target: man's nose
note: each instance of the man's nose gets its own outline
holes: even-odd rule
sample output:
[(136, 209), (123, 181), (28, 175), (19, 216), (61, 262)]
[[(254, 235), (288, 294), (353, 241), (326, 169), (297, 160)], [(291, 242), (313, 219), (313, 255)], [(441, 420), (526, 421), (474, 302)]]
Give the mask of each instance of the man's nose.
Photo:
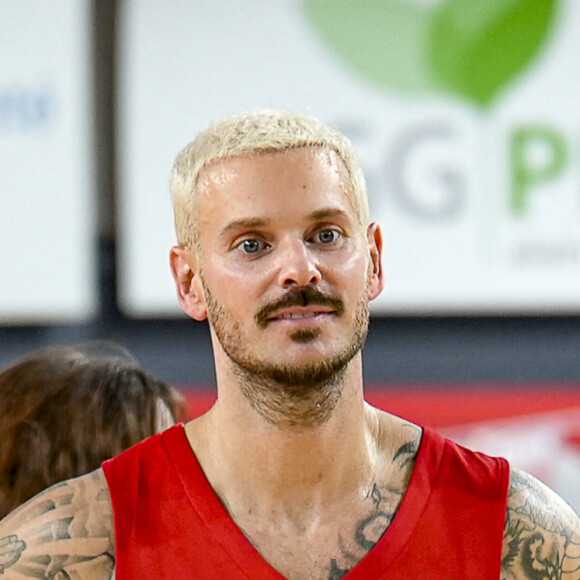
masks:
[(321, 273), (315, 257), (306, 245), (302, 240), (292, 240), (280, 244), (278, 255), (278, 281), (279, 285), (285, 288), (293, 286), (304, 286), (316, 284), (321, 281)]

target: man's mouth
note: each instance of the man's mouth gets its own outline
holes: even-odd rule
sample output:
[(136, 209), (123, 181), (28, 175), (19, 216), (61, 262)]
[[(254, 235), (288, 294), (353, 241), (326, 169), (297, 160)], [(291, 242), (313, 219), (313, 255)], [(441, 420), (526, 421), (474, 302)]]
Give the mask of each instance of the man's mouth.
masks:
[(311, 318), (321, 313), (287, 313), (285, 314), (281, 314), (277, 316), (276, 316), (272, 318), (283, 319), (296, 319)]
[(290, 291), (281, 299), (275, 303), (270, 304), (261, 309), (256, 316), (256, 320), (259, 326), (263, 327), (276, 320), (289, 320), (312, 319), (329, 315), (341, 315), (344, 309), (344, 305), (342, 300), (325, 294), (313, 288), (307, 287), (305, 288), (298, 288)]
[(317, 307), (310, 307), (306, 309), (294, 310), (285, 310), (274, 314), (268, 317), (267, 321), (284, 320), (298, 320), (319, 318), (323, 316), (335, 314), (334, 310)]

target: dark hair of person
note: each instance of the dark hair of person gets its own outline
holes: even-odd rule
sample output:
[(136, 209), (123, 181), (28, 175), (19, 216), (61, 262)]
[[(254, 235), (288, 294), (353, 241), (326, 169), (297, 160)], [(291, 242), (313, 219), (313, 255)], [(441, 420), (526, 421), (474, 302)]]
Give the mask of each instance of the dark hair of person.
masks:
[(55, 483), (93, 471), (105, 460), (115, 456), (136, 443), (160, 431), (169, 421), (168, 412), (173, 423), (187, 420), (189, 416), (185, 400), (177, 390), (138, 367), (134, 360), (127, 360), (127, 356), (91, 356), (74, 347), (62, 347), (36, 352), (0, 372), (0, 518), (37, 493)]

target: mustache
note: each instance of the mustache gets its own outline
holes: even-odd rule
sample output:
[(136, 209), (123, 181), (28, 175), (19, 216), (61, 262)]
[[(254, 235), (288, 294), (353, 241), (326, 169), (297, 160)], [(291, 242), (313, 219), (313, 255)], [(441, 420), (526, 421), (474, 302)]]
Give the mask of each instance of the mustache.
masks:
[(338, 298), (322, 292), (312, 287), (308, 286), (300, 288), (291, 288), (280, 300), (266, 305), (259, 310), (255, 315), (255, 319), (258, 325), (262, 327), (266, 326), (269, 318), (278, 311), (287, 308), (295, 306), (305, 307), (311, 305), (326, 306), (332, 308), (340, 316), (344, 310), (344, 302)]

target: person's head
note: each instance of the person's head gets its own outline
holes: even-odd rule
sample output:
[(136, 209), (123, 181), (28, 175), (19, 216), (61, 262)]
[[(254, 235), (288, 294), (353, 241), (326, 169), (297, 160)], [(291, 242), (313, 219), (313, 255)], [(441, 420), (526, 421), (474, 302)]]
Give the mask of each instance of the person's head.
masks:
[(33, 353), (0, 372), (0, 518), (37, 493), (53, 484), (95, 470), (104, 461), (115, 456), (143, 439), (189, 418), (186, 402), (177, 390), (138, 367), (135, 362), (119, 350), (114, 354), (92, 354), (83, 347), (55, 347)]
[(368, 324), (368, 302), (382, 290), (381, 235), (377, 224), (368, 224), (368, 206), (362, 171), (346, 138), (316, 121), (300, 115), (263, 111), (228, 118), (205, 131), (179, 154), (174, 168), (173, 189), (179, 245), (172, 249), (171, 262), (182, 308), (196, 320), (209, 319), (219, 380), (223, 372), (238, 373), (239, 383), (248, 387), (244, 394), (255, 407), (263, 404), (256, 399), (260, 383), (266, 400), (277, 394), (290, 405), (279, 400), (269, 405), (283, 409), (305, 406), (326, 417), (340, 395), (339, 380), (364, 343)]
[(170, 182), (178, 244), (191, 249), (196, 247), (198, 227), (196, 204), (200, 187), (200, 178), (205, 168), (221, 160), (270, 152), (280, 152), (307, 147), (321, 148), (337, 157), (333, 160), (344, 178), (343, 185), (358, 215), (361, 224), (366, 228), (369, 218), (369, 206), (364, 175), (351, 143), (343, 134), (325, 125), (316, 119), (295, 111), (281, 111), (264, 109), (223, 118), (204, 130), (178, 154), (174, 164)]

